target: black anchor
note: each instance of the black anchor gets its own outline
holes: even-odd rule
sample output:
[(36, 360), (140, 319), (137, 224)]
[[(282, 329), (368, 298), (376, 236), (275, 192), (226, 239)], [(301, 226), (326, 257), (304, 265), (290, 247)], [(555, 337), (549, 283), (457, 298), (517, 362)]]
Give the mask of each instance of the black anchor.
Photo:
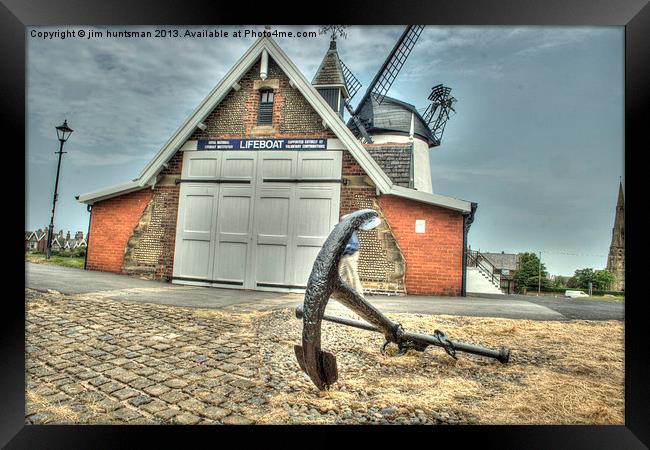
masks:
[[(456, 351), (462, 351), (495, 358), (505, 364), (509, 358), (509, 349), (494, 350), (449, 340), (444, 333), (437, 330), (434, 336), (404, 331), (401, 325), (389, 319), (340, 278), (338, 268), (342, 254), (353, 232), (359, 229), (371, 229), (381, 223), (377, 212), (371, 209), (363, 209), (350, 214), (334, 227), (317, 256), (308, 281), (303, 305), (296, 308), (296, 316), (303, 319), (302, 346), (293, 346), (300, 367), (320, 390), (326, 389), (338, 379), (336, 356), (321, 349), (321, 324), (323, 320), (382, 333), (386, 340), (381, 350), (384, 355), (388, 344), (392, 343), (398, 346), (400, 355), (411, 349), (423, 351), (430, 345), (443, 347), (447, 353), (455, 358)], [(366, 322), (324, 315), (330, 296), (368, 321)]]

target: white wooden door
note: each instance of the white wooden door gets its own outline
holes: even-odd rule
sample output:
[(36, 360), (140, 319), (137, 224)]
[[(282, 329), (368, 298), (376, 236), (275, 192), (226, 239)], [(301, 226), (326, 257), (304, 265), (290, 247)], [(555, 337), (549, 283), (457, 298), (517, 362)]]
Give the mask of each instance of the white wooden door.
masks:
[(180, 190), (173, 276), (188, 281), (209, 279), (214, 259), (214, 242), (213, 237), (215, 225), (215, 206), (218, 193), (218, 185), (194, 184), (181, 184)]
[(212, 275), (212, 283), (219, 284), (251, 288), (249, 262), (251, 258), (252, 221), (256, 158), (255, 152), (237, 152), (222, 152), (215, 239), (215, 260)]
[(340, 194), (341, 152), (313, 151), (265, 151), (253, 152), (235, 151), (229, 152), (189, 151), (185, 153), (179, 204), (174, 273), (177, 282), (201, 280), (214, 286), (285, 291), (304, 289), (315, 258), (328, 234), (338, 221)]
[(290, 251), (291, 220), (293, 197), (292, 181), (295, 177), (296, 171), (296, 152), (284, 152), (262, 151), (258, 153), (258, 172), (255, 215), (255, 232), (254, 279), (256, 288), (286, 288), (291, 284), (287, 274), (287, 268), (292, 265), (292, 255)]
[(255, 217), (255, 252), (254, 261), (256, 289), (278, 289), (297, 290), (304, 289), (316, 256), (333, 227), (338, 221), (340, 193), (341, 152), (264, 152), (259, 152)]
[(341, 152), (300, 152), (297, 156), (297, 165), (298, 179), (303, 180), (296, 184), (294, 198), (295, 205), (293, 219), (294, 225), (292, 237), (293, 264), (291, 268), (291, 276), (295, 285), (306, 286), (314, 261), (324, 242), (333, 228), (339, 220), (340, 192), (340, 183), (332, 180), (339, 180), (341, 176)]
[(219, 185), (209, 181), (217, 180), (221, 169), (221, 156), (215, 152), (185, 152), (181, 180), (189, 180), (181, 184), (179, 195), (179, 206), (177, 218), (177, 231), (176, 235), (173, 274), (174, 278), (184, 281), (210, 280), (214, 263), (215, 244), (214, 237), (216, 226), (216, 216), (218, 204)]

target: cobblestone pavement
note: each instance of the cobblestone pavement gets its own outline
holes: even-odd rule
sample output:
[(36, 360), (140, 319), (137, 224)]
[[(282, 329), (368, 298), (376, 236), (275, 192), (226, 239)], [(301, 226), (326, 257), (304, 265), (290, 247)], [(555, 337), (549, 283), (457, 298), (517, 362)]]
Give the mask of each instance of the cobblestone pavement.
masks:
[(243, 424), (253, 423), (249, 411), (266, 403), (258, 374), (259, 363), (258, 344), (251, 326), (251, 315), (144, 304), (131, 304), (98, 298), (72, 297), (26, 290), (27, 311), (26, 324), (26, 414), (28, 423), (162, 423), (193, 424), (210, 423)]
[[(297, 366), (292, 346), (300, 341), (301, 324), (289, 309), (258, 311), (246, 309), (214, 310), (118, 301), (95, 294), (64, 295), (54, 291), (47, 293), (26, 289), (26, 422), (37, 424), (85, 423), (90, 424), (179, 424), (340, 423), (412, 424), (513, 423), (622, 423), (622, 327), (620, 322), (543, 322), (439, 316), (399, 315), (398, 319), (415, 331), (432, 332), (431, 327), (440, 325), (456, 339), (489, 346), (516, 345), (508, 366), (464, 353), (457, 362), (438, 349), (397, 358), (385, 358), (378, 353), (382, 338), (379, 334), (323, 323), (323, 346), (338, 357), (339, 380), (330, 391), (319, 392)], [(584, 345), (568, 347), (553, 338), (564, 329)], [(560, 400), (546, 393), (563, 396), (563, 388), (573, 401), (557, 412), (552, 409)]]

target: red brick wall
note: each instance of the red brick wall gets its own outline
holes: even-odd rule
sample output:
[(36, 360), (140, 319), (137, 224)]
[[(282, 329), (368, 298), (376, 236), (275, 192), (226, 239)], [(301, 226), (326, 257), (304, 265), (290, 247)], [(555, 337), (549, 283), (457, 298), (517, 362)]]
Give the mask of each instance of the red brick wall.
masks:
[[(409, 294), (450, 295), (455, 296), (461, 294), (462, 278), (463, 230), (462, 213), (393, 196), (381, 196), (379, 202), (406, 260), (406, 273), (405, 277), (406, 289)], [(426, 232), (422, 234), (415, 233), (415, 219), (426, 220)]]
[(87, 261), (87, 269), (120, 273), (124, 258), (126, 244), (139, 221), (143, 211), (151, 199), (152, 195), (152, 189), (146, 188), (145, 189), (95, 203), (92, 210)]

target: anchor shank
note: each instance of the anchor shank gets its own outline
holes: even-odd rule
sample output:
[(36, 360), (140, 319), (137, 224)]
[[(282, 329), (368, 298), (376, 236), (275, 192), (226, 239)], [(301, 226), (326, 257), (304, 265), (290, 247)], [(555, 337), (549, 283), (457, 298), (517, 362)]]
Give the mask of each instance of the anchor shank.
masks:
[[(340, 317), (324, 315), (322, 319), (331, 322), (353, 327), (370, 331), (379, 332), (380, 330), (376, 327), (372, 325), (362, 321)], [(303, 309), (302, 304), (296, 307), (295, 315), (298, 319), (302, 319), (303, 315)]]
[(358, 293), (342, 281), (338, 290), (333, 293), (332, 297), (350, 309), (371, 324), (377, 327), (377, 331), (381, 331), (387, 339), (392, 342), (399, 342), (400, 325), (387, 317), (366, 300)]

